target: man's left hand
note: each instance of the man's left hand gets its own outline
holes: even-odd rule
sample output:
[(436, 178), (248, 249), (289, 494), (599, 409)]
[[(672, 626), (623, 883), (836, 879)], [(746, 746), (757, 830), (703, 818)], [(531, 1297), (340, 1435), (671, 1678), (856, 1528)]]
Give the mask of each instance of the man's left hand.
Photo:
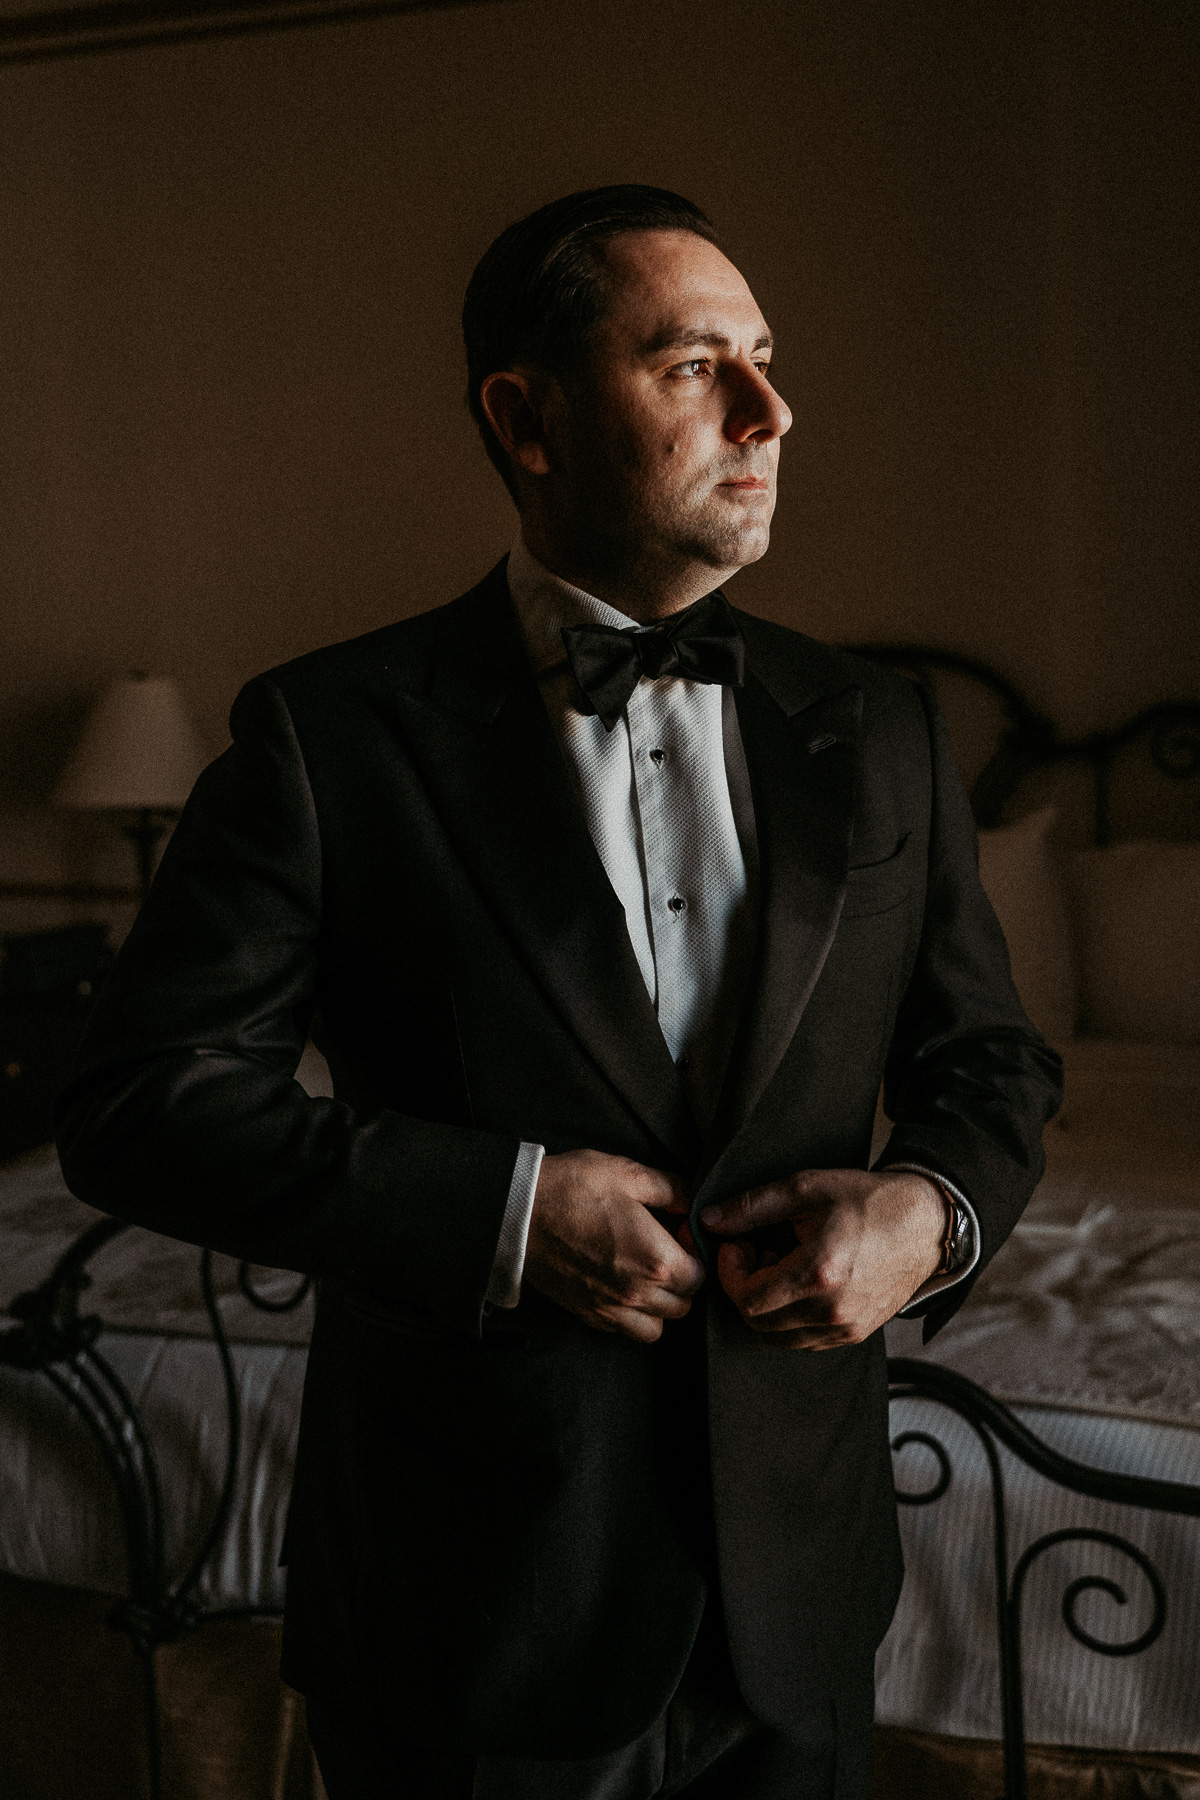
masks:
[[(721, 1244), (717, 1268), (720, 1283), (752, 1329), (771, 1336), (771, 1341), (788, 1348), (817, 1350), (859, 1343), (890, 1319), (937, 1270), (946, 1229), (946, 1205), (937, 1186), (921, 1175), (839, 1169), (805, 1171), (703, 1210), (701, 1220), (711, 1234), (735, 1240)], [(796, 1239), (795, 1249), (758, 1249), (749, 1233), (788, 1222)]]

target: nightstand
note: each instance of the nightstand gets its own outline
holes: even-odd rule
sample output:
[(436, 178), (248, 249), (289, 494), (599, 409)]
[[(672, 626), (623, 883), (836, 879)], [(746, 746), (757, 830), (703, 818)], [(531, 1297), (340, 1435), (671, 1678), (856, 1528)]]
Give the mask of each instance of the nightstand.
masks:
[(113, 961), (105, 925), (85, 925), (0, 938), (0, 1161), (48, 1141), (53, 1136), (52, 1111), (54, 1098), (67, 1079), (97, 991)]

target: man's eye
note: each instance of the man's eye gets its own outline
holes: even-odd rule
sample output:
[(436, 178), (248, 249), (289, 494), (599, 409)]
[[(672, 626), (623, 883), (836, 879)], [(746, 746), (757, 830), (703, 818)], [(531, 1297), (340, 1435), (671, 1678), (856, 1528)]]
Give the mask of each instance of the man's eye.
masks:
[(695, 379), (708, 370), (709, 365), (708, 359), (692, 359), (674, 366), (671, 370), (671, 374), (680, 375), (685, 379)]

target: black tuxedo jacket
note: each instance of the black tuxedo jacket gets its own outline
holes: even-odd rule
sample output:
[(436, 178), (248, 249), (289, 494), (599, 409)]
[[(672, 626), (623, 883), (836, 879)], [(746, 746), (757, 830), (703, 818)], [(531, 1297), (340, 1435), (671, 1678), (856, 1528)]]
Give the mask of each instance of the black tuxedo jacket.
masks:
[[(692, 1315), (706, 1320), (709, 1459), (694, 1452), (706, 1421), (677, 1384), (683, 1329), (652, 1347), (593, 1331), (532, 1293), (510, 1314), (483, 1305), (519, 1141), (600, 1149), (684, 1173), (701, 1204), (805, 1167), (865, 1166), (881, 1077), (894, 1130), (884, 1160), (915, 1160), (946, 1173), (974, 1202), (987, 1261), (1013, 1226), (1042, 1169), (1040, 1130), (1058, 1100), (1058, 1064), (1021, 1013), (1001, 934), (977, 880), (973, 823), (938, 720), (914, 684), (744, 613), (748, 679), (736, 698), (762, 864), (757, 963), (714, 1127), (702, 1140), (655, 1019), (616, 900), (591, 841), (520, 639), (501, 566), (452, 605), (293, 662), (248, 684), (232, 710), (233, 745), (201, 777), (100, 1003), (58, 1117), (62, 1162), (73, 1191), (96, 1206), (192, 1242), (322, 1278), (293, 1493), (284, 1676), (304, 1691), (369, 1697), (410, 1742), (534, 1755), (591, 1756), (631, 1741), (660, 1711), (680, 1678), (709, 1585), (718, 1580), (739, 1685), (764, 1722), (794, 1724), (866, 1657), (891, 1617), (901, 1573), (887, 1432), (883, 1337), (818, 1355), (777, 1350), (745, 1328), (718, 1290)], [(314, 1015), (337, 1098), (308, 1099), (292, 1076)], [(935, 1328), (965, 1297), (962, 1283), (928, 1312)]]

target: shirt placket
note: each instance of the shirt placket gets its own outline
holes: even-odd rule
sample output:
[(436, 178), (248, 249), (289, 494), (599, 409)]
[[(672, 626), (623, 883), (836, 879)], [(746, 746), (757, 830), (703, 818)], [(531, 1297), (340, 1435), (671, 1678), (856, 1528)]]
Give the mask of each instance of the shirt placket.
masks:
[(632, 695), (627, 710), (648, 900), (648, 915), (657, 976), (657, 1011), (660, 1028), (675, 1061), (684, 1059), (694, 1025), (696, 960), (692, 943), (695, 925), (688, 888), (681, 821), (686, 815), (687, 797), (679, 792), (680, 766), (677, 729), (672, 729), (672, 690), (677, 684), (642, 682)]

